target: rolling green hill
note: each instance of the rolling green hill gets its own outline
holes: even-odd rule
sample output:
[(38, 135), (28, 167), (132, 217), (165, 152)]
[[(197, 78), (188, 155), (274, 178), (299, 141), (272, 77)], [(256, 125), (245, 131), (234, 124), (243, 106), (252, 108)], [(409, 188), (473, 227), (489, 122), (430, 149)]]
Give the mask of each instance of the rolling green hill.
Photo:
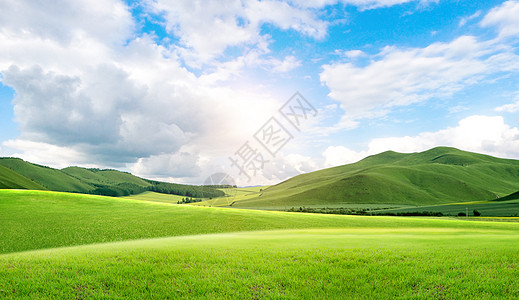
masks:
[(70, 167), (60, 170), (69, 175), (79, 179), (84, 182), (88, 183), (92, 185), (110, 185), (126, 183), (140, 186), (145, 187), (149, 186), (150, 184), (147, 180), (137, 177), (129, 173), (113, 170), (88, 169), (84, 168), (76, 167)]
[(89, 169), (77, 167), (70, 167), (60, 170), (27, 162), (18, 158), (0, 158), (0, 188), (7, 189), (45, 189), (54, 191), (69, 192), (104, 195), (109, 196), (125, 196), (150, 191), (161, 193), (192, 197), (219, 197), (225, 195), (222, 191), (209, 187), (186, 185), (154, 181), (141, 178), (128, 173), (115, 170), (111, 170)]
[(515, 160), (497, 158), (485, 155), (462, 151), (454, 148), (439, 147), (420, 153), (403, 154), (390, 151), (368, 157), (356, 163), (300, 175), (266, 189), (260, 194), (234, 203), (233, 207), (264, 208), (275, 208), (279, 209), (302, 206), (358, 204), (431, 205), (467, 201), (490, 200), (507, 195), (519, 189), (519, 161)]

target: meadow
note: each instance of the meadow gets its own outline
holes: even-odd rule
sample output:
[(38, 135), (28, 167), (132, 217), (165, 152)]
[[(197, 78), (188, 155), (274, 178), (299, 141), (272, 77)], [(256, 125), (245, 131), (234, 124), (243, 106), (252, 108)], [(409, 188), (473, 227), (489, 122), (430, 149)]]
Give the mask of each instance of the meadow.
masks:
[(0, 191), (0, 298), (74, 298), (156, 298), (291, 299), (346, 298), (369, 299), (378, 298), (431, 299), (507, 299), (519, 297), (519, 260), (519, 222), (468, 221), (452, 218), (417, 218), (328, 215), (201, 207), (107, 197), (39, 191)]

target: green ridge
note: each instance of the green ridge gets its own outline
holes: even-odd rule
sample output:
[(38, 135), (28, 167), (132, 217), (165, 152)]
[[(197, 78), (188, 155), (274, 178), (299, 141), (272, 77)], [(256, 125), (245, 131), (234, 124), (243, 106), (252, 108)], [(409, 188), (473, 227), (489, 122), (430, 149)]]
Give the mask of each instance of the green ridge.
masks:
[(93, 189), (93, 186), (69, 175), (59, 170), (27, 162), (17, 158), (0, 158), (0, 164), (34, 181), (45, 188), (45, 189), (57, 191), (74, 192), (86, 193)]
[(113, 170), (109, 170), (89, 169), (78, 167), (70, 167), (60, 170), (69, 175), (77, 178), (87, 183), (94, 185), (113, 185), (125, 183), (137, 185), (138, 186), (147, 187), (151, 185), (150, 183), (143, 179), (135, 176), (129, 173)]
[(323, 170), (297, 176), (267, 189), (260, 195), (236, 202), (232, 207), (267, 208), (280, 208), (318, 205), (367, 204), (423, 205), (443, 204), (447, 203), (495, 199), (519, 190), (519, 161), (515, 160), (497, 158), (485, 155), (462, 151), (454, 148), (439, 147), (420, 153), (403, 154), (390, 151), (368, 157), (356, 163)]

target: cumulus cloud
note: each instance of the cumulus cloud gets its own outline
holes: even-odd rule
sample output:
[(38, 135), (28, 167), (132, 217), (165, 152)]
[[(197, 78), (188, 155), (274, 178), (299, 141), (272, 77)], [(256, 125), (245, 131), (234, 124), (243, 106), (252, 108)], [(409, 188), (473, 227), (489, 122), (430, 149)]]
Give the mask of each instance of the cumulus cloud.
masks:
[(499, 32), (499, 37), (502, 38), (514, 36), (517, 37), (519, 34), (519, 1), (515, 0), (511, 0), (505, 2), (499, 6), (494, 8), (485, 16), (481, 22), (481, 26), (485, 27), (494, 26), (498, 28)]
[(370, 152), (379, 152), (388, 148), (398, 151), (407, 152), (422, 151), (433, 147), (439, 145), (451, 146), (470, 151), (484, 153), (501, 157), (517, 157), (519, 154), (519, 128), (515, 127), (511, 127), (505, 123), (504, 118), (500, 116), (488, 116), (476, 115), (461, 120), (456, 127), (449, 128), (435, 132), (426, 132), (414, 137), (391, 138), (377, 139), (373, 140), (368, 147)]
[(198, 164), (199, 158), (198, 154), (190, 152), (179, 151), (179, 152), (172, 154), (163, 154), (155, 155), (143, 158), (139, 158), (137, 162), (131, 167), (132, 173), (138, 174), (142, 176), (165, 177), (170, 177), (173, 173), (177, 178), (190, 177), (195, 177), (199, 176), (201, 171)]
[(82, 0), (70, 1), (62, 0), (47, 2), (24, 0), (5, 0), (0, 3), (0, 10), (2, 14), (0, 21), (0, 32), (14, 36), (40, 38), (44, 40), (53, 40), (65, 45), (78, 37), (93, 37), (109, 44), (120, 44), (133, 35), (134, 29), (134, 24), (132, 16), (127, 7), (123, 2), (116, 0)]
[(241, 1), (237, 0), (223, 2), (214, 0), (201, 2), (187, 0), (174, 2), (161, 0), (150, 0), (147, 4), (149, 13), (163, 16), (166, 21), (166, 29), (174, 35), (180, 38), (181, 45), (178, 52), (192, 65), (196, 66), (213, 61), (221, 56), (228, 47), (239, 46), (256, 46), (264, 40), (264, 36), (260, 32), (260, 26), (266, 23), (272, 24), (284, 30), (293, 30), (314, 38), (321, 38), (325, 36), (328, 24), (324, 21), (319, 20), (315, 13), (303, 8), (299, 8), (282, 1), (259, 1), (255, 0)]
[(163, 118), (153, 117), (143, 114), (147, 105), (151, 105), (146, 88), (130, 80), (125, 72), (113, 66), (105, 65), (97, 68), (81, 77), (68, 76), (44, 71), (39, 66), (23, 69), (14, 66), (3, 72), (4, 76), (3, 82), (15, 89), (16, 95), (13, 101), (15, 114), (20, 126), (21, 134), (20, 138), (63, 146), (81, 146), (85, 151), (95, 155), (105, 155), (107, 160), (122, 162), (134, 160), (142, 156), (175, 151), (186, 142), (186, 136), (189, 132), (190, 126), (180, 127), (183, 123), (177, 119), (176, 123)]
[(340, 103), (341, 107), (346, 113), (340, 125), (344, 127), (355, 125), (354, 121), (364, 118), (379, 117), (385, 115), (395, 107), (409, 105), (427, 100), (433, 97), (445, 97), (450, 96), (469, 85), (479, 82), (487, 76), (497, 72), (507, 71), (511, 72), (519, 70), (519, 64), (510, 64), (510, 61), (518, 61), (519, 57), (508, 49), (497, 46), (489, 42), (480, 42), (473, 36), (462, 36), (448, 43), (435, 43), (424, 48), (402, 49), (386, 46), (381, 52), (374, 56), (372, 61), (366, 66), (358, 66), (352, 63), (336, 63), (323, 66), (323, 70), (320, 76), (321, 80), (330, 90), (329, 96)]
[[(372, 0), (368, 1), (354, 0), (286, 1), (235, 0), (222, 2), (215, 0), (201, 2), (185, 0), (172, 2), (164, 0), (147, 0), (145, 7), (150, 15), (159, 16), (165, 20), (165, 26), (166, 30), (180, 39), (180, 45), (175, 45), (179, 53), (190, 65), (196, 67), (217, 61), (228, 48), (242, 46), (252, 47), (253, 51), (265, 40), (266, 35), (261, 33), (261, 26), (265, 24), (271, 24), (283, 30), (293, 30), (310, 37), (320, 40), (326, 36), (329, 23), (319, 18), (317, 10), (338, 3), (342, 3), (355, 6), (362, 10), (393, 6), (409, 2), (417, 2), (423, 5), (438, 1), (430, 0)], [(278, 71), (279, 67), (273, 70)]]
[(91, 158), (80, 151), (75, 150), (68, 147), (62, 147), (51, 144), (19, 139), (14, 140), (9, 140), (2, 142), (2, 156), (22, 157), (28, 161), (46, 165), (51, 161), (54, 168), (63, 168), (76, 165), (79, 165), (87, 167), (107, 167), (103, 164), (97, 165)]
[[(92, 161), (104, 167), (130, 167), (137, 161), (136, 170), (148, 176), (155, 170), (161, 175), (167, 169), (157, 169), (157, 161), (165, 160), (170, 155), (172, 163), (177, 158), (192, 158), (203, 152), (205, 156), (230, 152), (229, 147), (240, 141), (278, 107), (277, 100), (268, 94), (238, 90), (224, 85), (216, 87), (212, 81), (196, 76), (183, 67), (175, 51), (156, 44), (152, 37), (145, 34), (127, 41), (135, 26), (125, 4), (108, 0), (99, 6), (80, 9), (86, 4), (80, 1), (63, 3), (62, 11), (75, 10), (82, 16), (61, 16), (61, 10), (29, 8), (30, 2), (1, 2), (3, 15), (9, 16), (27, 7), (29, 15), (42, 13), (44, 17), (17, 20), (17, 27), (6, 23), (0, 23), (0, 70), (2, 83), (15, 89), (14, 110), (21, 134), (18, 140), (10, 141), (7, 149), (18, 156), (39, 163), (61, 168), (65, 157), (72, 164), (88, 165)], [(196, 173), (169, 167), (172, 176), (190, 176)], [(195, 145), (193, 149), (179, 150), (188, 143)], [(105, 26), (106, 34), (99, 32), (98, 26)], [(107, 20), (93, 25), (100, 16)], [(97, 8), (107, 8), (100, 13)], [(63, 17), (63, 22), (53, 23)], [(39, 154), (46, 147), (45, 155)], [(144, 171), (147, 165), (151, 171)]]
[(424, 132), (414, 136), (393, 137), (385, 138), (376, 138), (370, 141), (366, 150), (360, 151), (355, 151), (343, 146), (333, 146), (329, 147), (324, 151), (323, 156), (326, 160), (326, 166), (334, 166), (354, 162), (369, 155), (373, 155), (389, 150), (406, 153), (419, 152), (424, 151), (439, 146), (446, 146), (455, 147), (467, 151), (482, 153), (499, 157), (508, 158), (517, 158), (519, 155), (519, 128), (510, 126), (506, 124), (503, 117), (499, 116), (493, 116), (476, 115), (461, 119), (456, 126), (433, 132)]

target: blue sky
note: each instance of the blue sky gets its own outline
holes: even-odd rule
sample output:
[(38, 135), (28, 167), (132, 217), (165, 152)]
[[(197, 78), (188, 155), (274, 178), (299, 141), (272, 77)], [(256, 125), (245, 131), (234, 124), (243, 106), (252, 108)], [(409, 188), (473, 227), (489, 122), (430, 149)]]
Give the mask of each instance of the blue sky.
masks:
[[(502, 157), (519, 159), (519, 55), (519, 1), (368, 0), (270, 1), (246, 0), (220, 1), (145, 0), (141, 1), (102, 0), (61, 1), (48, 4), (9, 0), (0, 4), (0, 124), (0, 156), (13, 156), (59, 168), (74, 165), (127, 170), (144, 177), (186, 183), (201, 183), (214, 172), (228, 172), (240, 185), (271, 184), (301, 173), (352, 162), (383, 151), (417, 152), (437, 146), (451, 146)], [(305, 115), (295, 128), (280, 111), (281, 107), (298, 110), (297, 99), (283, 106), (298, 91), (318, 113)], [(290, 140), (278, 144), (284, 137), (271, 134), (286, 131)], [(267, 123), (272, 117), (278, 123)]]

